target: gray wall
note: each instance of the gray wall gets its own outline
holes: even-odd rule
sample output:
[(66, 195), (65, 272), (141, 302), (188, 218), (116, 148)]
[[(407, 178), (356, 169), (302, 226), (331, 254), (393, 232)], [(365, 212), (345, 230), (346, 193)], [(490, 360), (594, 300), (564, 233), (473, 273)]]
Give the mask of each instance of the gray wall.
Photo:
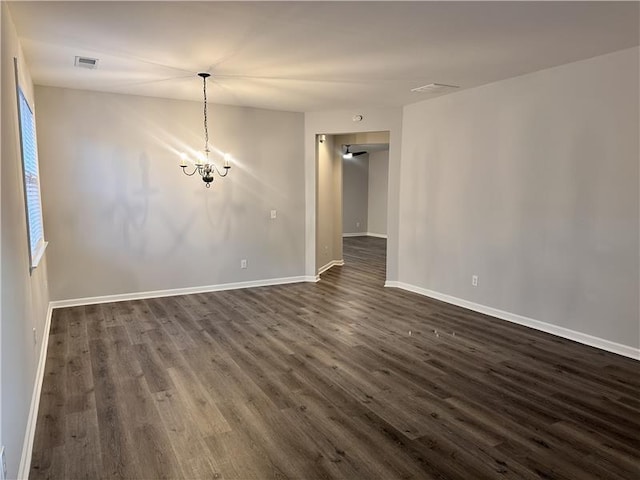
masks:
[[(639, 347), (639, 107), (639, 48), (633, 48), (414, 104), (404, 108), (400, 200), (399, 281), (524, 316), (628, 346)], [(479, 274), (479, 286), (473, 289), (470, 276)]]
[[(210, 137), (217, 148), (232, 153), (237, 160), (227, 178), (215, 180), (209, 190), (198, 177), (185, 177), (178, 167), (178, 152), (202, 149), (202, 103), (43, 87), (37, 87), (36, 94), (43, 183), (44, 220), (48, 235), (51, 296), (55, 300), (202, 286), (304, 275), (304, 209), (303, 114), (209, 104)], [(248, 259), (248, 269), (240, 269), (240, 259)], [(270, 220), (271, 209), (277, 210), (277, 219)]]
[[(351, 159), (343, 160), (343, 234), (372, 234), (386, 236), (387, 229), (388, 177), (388, 165), (389, 151), (375, 151), (368, 154), (355, 157)], [(342, 138), (345, 136), (337, 136), (336, 138)]]
[(369, 168), (369, 154), (364, 155), (342, 160), (343, 180), (342, 188), (343, 192), (343, 217), (342, 230), (343, 234), (353, 234), (357, 233), (365, 235), (368, 230)]
[[(14, 76), (13, 57), (18, 57), (20, 62), (21, 84), (29, 101), (33, 101), (32, 84), (6, 4), (2, 2), (1, 37), (1, 167), (0, 172), (1, 218), (0, 241), (1, 254), (0, 361), (0, 443), (6, 447), (8, 478), (16, 478), (25, 435), (46, 319), (49, 296), (47, 288), (47, 252), (37, 268), (29, 275), (29, 259), (19, 138), (17, 105)], [(33, 328), (38, 342), (34, 342)], [(45, 237), (49, 236), (45, 224)]]
[(342, 260), (341, 226), (342, 222), (341, 200), (342, 190), (342, 175), (341, 160), (338, 154), (339, 147), (334, 140), (333, 136), (327, 135), (325, 142), (317, 144), (318, 150), (317, 159), (317, 198), (316, 261), (317, 269), (314, 274), (332, 262)]
[(383, 151), (374, 151), (369, 154), (368, 169), (368, 233), (377, 235), (386, 236), (387, 232), (388, 185), (388, 176), (389, 150)]

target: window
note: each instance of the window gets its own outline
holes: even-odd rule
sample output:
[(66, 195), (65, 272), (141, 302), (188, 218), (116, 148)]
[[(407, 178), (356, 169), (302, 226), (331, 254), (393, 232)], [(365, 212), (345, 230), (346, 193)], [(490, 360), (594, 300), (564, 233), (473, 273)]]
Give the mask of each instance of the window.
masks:
[(23, 174), (25, 201), (31, 270), (36, 268), (44, 252), (46, 245), (44, 238), (42, 212), (40, 192), (38, 160), (34, 114), (21, 88), (18, 87), (18, 102)]

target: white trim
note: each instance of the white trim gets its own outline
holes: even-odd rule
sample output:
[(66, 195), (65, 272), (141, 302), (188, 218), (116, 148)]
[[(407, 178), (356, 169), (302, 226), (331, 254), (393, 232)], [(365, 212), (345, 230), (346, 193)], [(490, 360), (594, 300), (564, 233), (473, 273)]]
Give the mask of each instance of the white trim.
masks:
[(34, 272), (32, 271), (36, 269), (39, 264), (45, 252), (47, 245), (48, 247), (48, 242), (44, 241), (41, 241), (38, 245), (35, 253), (31, 261), (31, 262), (30, 272)]
[(342, 236), (343, 238), (352, 237), (370, 236), (372, 237), (388, 239), (386, 234), (381, 234), (370, 232), (355, 232), (353, 233), (343, 233)]
[(640, 349), (607, 340), (584, 333), (512, 313), (479, 304), (445, 294), (397, 281), (387, 281), (384, 286), (398, 288), (429, 297), (481, 313), (548, 333), (617, 354), (640, 361)]
[(318, 273), (318, 277), (320, 275), (334, 266), (343, 266), (344, 264), (344, 260), (340, 259), (342, 260), (335, 260), (331, 261), (319, 269)]
[(387, 239), (387, 234), (380, 234), (371, 232), (367, 232), (367, 234), (365, 235), (378, 238), (382, 238)]
[(63, 300), (55, 301), (51, 302), (52, 308), (57, 308), (86, 305), (145, 299), (201, 293), (267, 286), (305, 282), (314, 282), (318, 281), (316, 277), (304, 276), (298, 276), (296, 277), (286, 277), (242, 282), (238, 282), (214, 285), (163, 290), (130, 293)]
[(17, 478), (20, 479), (27, 479), (29, 475), (30, 466), (35, 435), (39, 406), (40, 398), (44, 375), (50, 331), (53, 306), (50, 302), (48, 307), (44, 330), (42, 334), (40, 356), (36, 373), (30, 408), (23, 445), (21, 457)]
[(305, 282), (312, 282), (316, 283), (320, 281), (320, 277), (319, 275), (316, 275), (312, 276), (305, 276)]

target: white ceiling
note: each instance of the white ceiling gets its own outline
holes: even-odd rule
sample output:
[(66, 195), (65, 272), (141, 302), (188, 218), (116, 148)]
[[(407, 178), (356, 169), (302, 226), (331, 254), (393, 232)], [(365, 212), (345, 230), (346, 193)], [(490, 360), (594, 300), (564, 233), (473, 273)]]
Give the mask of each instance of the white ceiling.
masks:
[[(296, 111), (311, 111), (344, 108), (398, 106), (427, 99), (434, 95), (409, 92), (413, 88), (433, 82), (458, 85), (464, 89), (640, 44), (639, 2), (161, 2), (79, 2), (10, 2), (10, 8), (35, 84), (181, 99), (201, 100), (201, 83), (194, 73), (208, 69), (213, 75), (208, 94), (211, 102)], [(75, 55), (98, 57), (100, 61), (97, 71), (73, 67)]]

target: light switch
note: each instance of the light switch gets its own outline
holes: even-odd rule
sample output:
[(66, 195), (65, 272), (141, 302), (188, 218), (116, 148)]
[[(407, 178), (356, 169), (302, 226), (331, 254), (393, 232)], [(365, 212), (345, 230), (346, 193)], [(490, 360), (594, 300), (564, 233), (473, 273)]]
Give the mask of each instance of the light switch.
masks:
[(276, 219), (277, 217), (277, 211), (275, 210), (271, 210), (270, 213), (270, 218), (272, 219)]

